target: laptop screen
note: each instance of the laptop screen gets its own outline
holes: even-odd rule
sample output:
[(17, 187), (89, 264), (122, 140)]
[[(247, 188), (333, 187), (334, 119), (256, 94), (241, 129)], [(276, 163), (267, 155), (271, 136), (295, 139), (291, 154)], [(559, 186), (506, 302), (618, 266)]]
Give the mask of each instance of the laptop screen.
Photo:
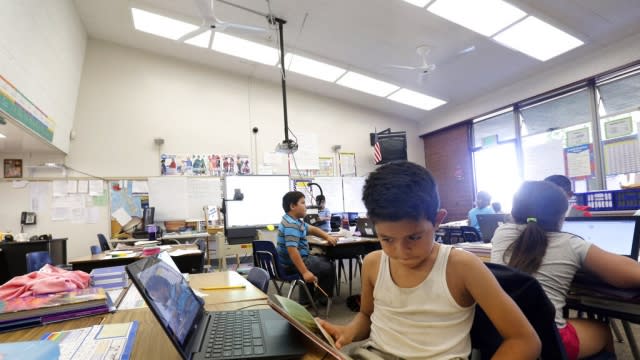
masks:
[(562, 229), (562, 231), (572, 233), (581, 237), (587, 241), (609, 252), (620, 255), (628, 256), (635, 259), (638, 259), (638, 228), (636, 225), (638, 218), (634, 217), (571, 217), (565, 219)]
[(203, 301), (196, 296), (180, 272), (176, 271), (168, 262), (173, 262), (171, 258), (162, 260), (155, 256), (151, 256), (127, 266), (132, 279), (140, 291), (141, 295), (145, 300), (167, 332), (182, 349), (188, 339), (188, 336), (202, 315), (203, 311)]

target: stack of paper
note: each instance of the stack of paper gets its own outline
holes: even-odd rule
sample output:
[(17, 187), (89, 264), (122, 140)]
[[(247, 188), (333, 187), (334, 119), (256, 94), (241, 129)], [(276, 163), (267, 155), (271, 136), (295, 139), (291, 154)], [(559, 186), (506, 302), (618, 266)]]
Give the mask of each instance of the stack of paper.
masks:
[(92, 286), (96, 287), (100, 287), (109, 290), (109, 289), (122, 288), (127, 285), (127, 275), (124, 266), (112, 266), (114, 267), (97, 268), (92, 270), (90, 274), (91, 276), (91, 282)]

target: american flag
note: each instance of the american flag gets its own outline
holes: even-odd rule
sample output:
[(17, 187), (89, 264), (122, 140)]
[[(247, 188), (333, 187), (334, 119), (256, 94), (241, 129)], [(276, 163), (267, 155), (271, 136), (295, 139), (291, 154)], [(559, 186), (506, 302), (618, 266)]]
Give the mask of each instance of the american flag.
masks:
[(379, 143), (377, 135), (376, 135), (375, 139), (374, 148), (374, 160), (375, 164), (379, 164), (382, 160), (382, 157), (380, 143)]

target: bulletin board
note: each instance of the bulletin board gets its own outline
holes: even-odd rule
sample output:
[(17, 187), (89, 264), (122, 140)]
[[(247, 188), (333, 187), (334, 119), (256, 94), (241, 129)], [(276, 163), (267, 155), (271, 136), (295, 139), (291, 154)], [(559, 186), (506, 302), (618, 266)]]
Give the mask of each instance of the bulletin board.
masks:
[(148, 179), (149, 199), (149, 206), (155, 207), (155, 221), (159, 221), (195, 219), (204, 220), (204, 214), (203, 207), (211, 205), (218, 207), (222, 205), (221, 179), (217, 177), (152, 177)]

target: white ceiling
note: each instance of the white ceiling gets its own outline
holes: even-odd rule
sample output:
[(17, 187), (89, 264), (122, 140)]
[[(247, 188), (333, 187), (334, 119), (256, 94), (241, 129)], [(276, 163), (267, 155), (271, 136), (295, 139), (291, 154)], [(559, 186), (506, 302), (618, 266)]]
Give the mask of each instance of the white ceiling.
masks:
[[(272, 0), (272, 10), (275, 15), (288, 21), (284, 30), (286, 48), (353, 70), (449, 101), (445, 106), (456, 106), (494, 90), (589, 54), (603, 47), (640, 31), (640, 0), (509, 0), (513, 5), (554, 25), (581, 39), (585, 45), (544, 63), (502, 46), (489, 39), (400, 0)], [(236, 58), (133, 30), (129, 7), (133, 5), (199, 24), (198, 12), (193, 0), (148, 0), (131, 2), (126, 0), (75, 0), (76, 6), (90, 37), (108, 40), (113, 42), (278, 82), (279, 73), (276, 68), (252, 63)], [(427, 112), (293, 73), (288, 73), (288, 85), (417, 121), (425, 121), (430, 118)], [(390, 69), (384, 66), (390, 64), (418, 65), (419, 61), (414, 49), (421, 44), (431, 45), (432, 51), (428, 58), (439, 67), (420, 84), (415, 73)], [(222, 20), (244, 24), (266, 26), (266, 19), (219, 2), (216, 5), (216, 15)], [(228, 0), (235, 3), (264, 12), (268, 11), (266, 0)], [(456, 57), (457, 52), (474, 45), (475, 51)], [(269, 42), (275, 47), (275, 39), (255, 39)], [(237, 33), (233, 34), (251, 39), (250, 35)]]

